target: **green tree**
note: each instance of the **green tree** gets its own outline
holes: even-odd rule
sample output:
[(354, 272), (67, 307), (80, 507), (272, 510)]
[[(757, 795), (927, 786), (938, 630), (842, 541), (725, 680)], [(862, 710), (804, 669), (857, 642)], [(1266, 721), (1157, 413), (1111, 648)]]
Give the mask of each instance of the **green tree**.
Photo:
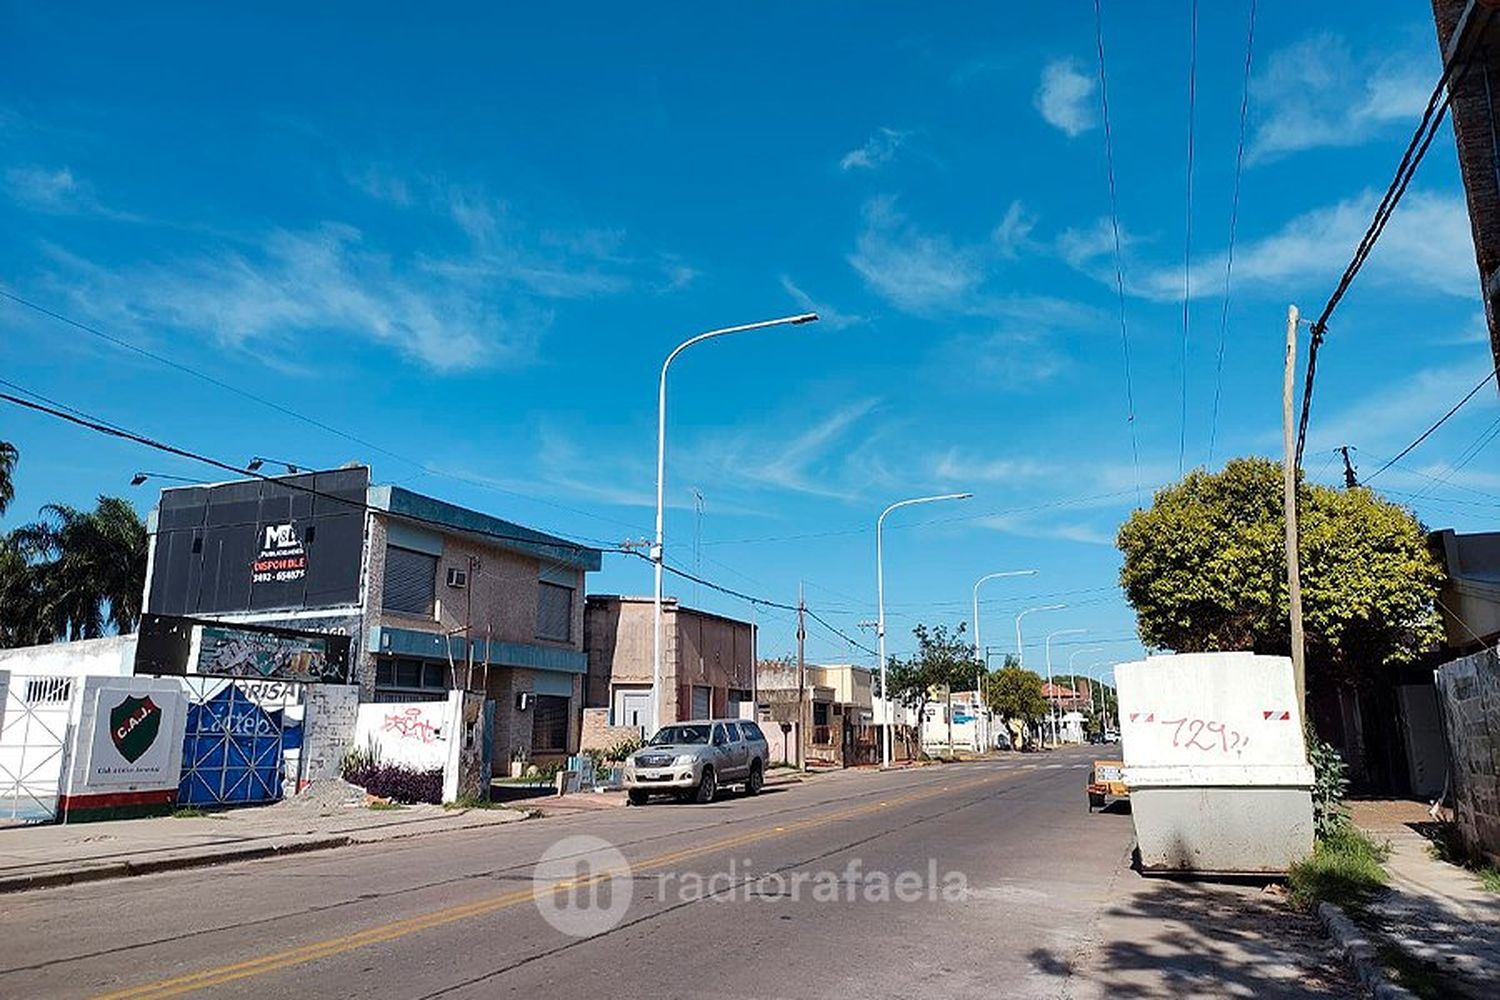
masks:
[(1023, 735), (1028, 727), (1046, 717), (1049, 705), (1043, 693), (1043, 681), (1039, 674), (1017, 665), (1012, 657), (1007, 657), (1007, 664), (985, 676), (985, 703), (1013, 736)]
[(99, 637), (110, 628), (119, 633), (134, 631), (140, 616), (145, 573), (147, 538), (146, 527), (129, 502), (119, 497), (99, 497), (95, 509), (86, 511), (59, 504), (43, 507), (43, 519), (11, 531), (0, 546), (0, 641), (13, 645)]
[(4, 514), (14, 497), (13, 480), (13, 473), (19, 457), (17, 449), (10, 442), (0, 441), (0, 515)]
[[(1199, 470), (1156, 493), (1151, 508), (1136, 512), (1120, 529), (1116, 543), (1124, 555), (1121, 584), (1136, 614), (1140, 636), (1150, 646), (1184, 652), (1239, 650), (1286, 655), (1290, 648), (1288, 600), (1285, 581), (1281, 467), (1267, 459), (1247, 458), (1231, 461), (1216, 475)], [(1379, 667), (1410, 662), (1442, 636), (1434, 603), (1444, 572), (1427, 545), (1425, 529), (1408, 510), (1383, 500), (1367, 488), (1340, 490), (1300, 482), (1298, 490), (1301, 571), (1309, 679), (1316, 681), (1355, 680)]]
[[(971, 686), (975, 670), (974, 645), (965, 640), (966, 625), (961, 623), (951, 631), (941, 624), (932, 628), (920, 624), (912, 630), (919, 644), (916, 653), (908, 658), (890, 657), (887, 666), (890, 700), (917, 713), (919, 731), (927, 707), (940, 694), (949, 698), (950, 740), (951, 746), (951, 693), (953, 689)], [(879, 674), (874, 677), (876, 694), (886, 697), (880, 689)]]

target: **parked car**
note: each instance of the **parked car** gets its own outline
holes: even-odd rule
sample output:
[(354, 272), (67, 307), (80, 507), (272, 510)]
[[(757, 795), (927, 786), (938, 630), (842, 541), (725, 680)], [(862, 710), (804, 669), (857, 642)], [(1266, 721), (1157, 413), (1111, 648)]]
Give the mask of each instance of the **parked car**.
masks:
[(627, 758), (624, 769), (624, 783), (631, 805), (644, 805), (652, 794), (671, 793), (681, 801), (711, 802), (724, 786), (742, 784), (747, 795), (757, 795), (763, 786), (769, 750), (767, 740), (757, 724), (750, 720), (711, 719), (676, 723), (661, 727), (644, 748)]

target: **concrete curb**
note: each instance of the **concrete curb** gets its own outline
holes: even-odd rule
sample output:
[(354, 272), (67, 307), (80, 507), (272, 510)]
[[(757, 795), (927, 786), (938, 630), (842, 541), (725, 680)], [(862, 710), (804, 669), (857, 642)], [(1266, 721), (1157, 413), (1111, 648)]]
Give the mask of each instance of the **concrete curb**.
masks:
[(1375, 947), (1366, 934), (1337, 906), (1325, 901), (1317, 906), (1317, 915), (1341, 954), (1363, 984), (1377, 1000), (1418, 1000), (1416, 994), (1388, 980)]
[(183, 870), (270, 857), (311, 852), (347, 846), (357, 842), (351, 835), (337, 836), (288, 841), (196, 854), (141, 861), (124, 860), (70, 870), (0, 877), (0, 894), (125, 878), (167, 871)]

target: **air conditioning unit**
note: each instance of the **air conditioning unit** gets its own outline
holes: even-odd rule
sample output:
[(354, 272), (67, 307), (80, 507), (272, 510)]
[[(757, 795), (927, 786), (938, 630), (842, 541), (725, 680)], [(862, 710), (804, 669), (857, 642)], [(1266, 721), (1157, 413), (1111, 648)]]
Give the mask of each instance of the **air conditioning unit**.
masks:
[(451, 567), (447, 569), (447, 586), (456, 589), (463, 589), (468, 586), (469, 576), (468, 571), (464, 569), (455, 567)]

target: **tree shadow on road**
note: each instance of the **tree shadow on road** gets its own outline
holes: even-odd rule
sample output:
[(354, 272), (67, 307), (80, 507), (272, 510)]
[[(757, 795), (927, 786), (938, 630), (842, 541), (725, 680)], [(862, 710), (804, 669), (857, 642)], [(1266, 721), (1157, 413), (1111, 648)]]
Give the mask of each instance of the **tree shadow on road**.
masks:
[(1284, 897), (1254, 884), (1228, 884), (1159, 877), (1145, 878), (1126, 872), (1117, 884), (1121, 897), (1104, 911), (1087, 943), (1074, 955), (1065, 956), (1044, 948), (1032, 951), (1028, 957), (1039, 973), (1070, 977), (1072, 996), (1145, 997), (1233, 996), (1287, 998), (1364, 996), (1314, 917), (1294, 908)]

